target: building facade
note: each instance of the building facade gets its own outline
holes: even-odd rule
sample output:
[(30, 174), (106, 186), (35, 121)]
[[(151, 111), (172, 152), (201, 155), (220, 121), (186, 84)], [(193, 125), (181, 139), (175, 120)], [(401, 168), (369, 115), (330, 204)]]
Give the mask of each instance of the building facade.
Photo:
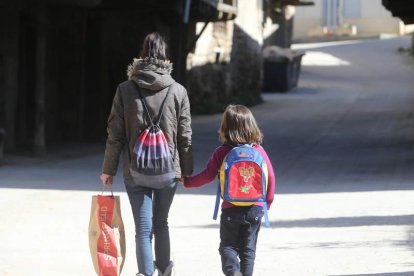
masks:
[(263, 34), (263, 0), (238, 0), (237, 17), (233, 21), (215, 22), (204, 22), (196, 24), (196, 33), (200, 33), (204, 29), (195, 46), (189, 54), (187, 58), (188, 81), (187, 82), (193, 110), (200, 113), (208, 113), (220, 111), (229, 103), (241, 103), (247, 105), (253, 105), (261, 102), (261, 77)]
[[(23, 150), (41, 155), (46, 152), (46, 145), (65, 142), (103, 140), (105, 137), (106, 121), (117, 84), (126, 80), (126, 67), (138, 55), (142, 41), (147, 34), (155, 31), (159, 32), (165, 37), (170, 48), (170, 56), (174, 64), (173, 77), (185, 86), (186, 76), (186, 59), (190, 42), (195, 38), (192, 25), (201, 20), (218, 20), (219, 7), (203, 2), (207, 7), (200, 10), (201, 0), (120, 0), (82, 0), (76, 1), (64, 0), (14, 1), (0, 0), (0, 129), (5, 130), (5, 146), (8, 151)], [(221, 11), (221, 17), (226, 20), (235, 18), (225, 11)]]
[(414, 30), (413, 25), (406, 25), (398, 18), (393, 17), (391, 13), (385, 9), (380, 0), (371, 0), (367, 1), (361, 0), (314, 0), (314, 6), (310, 7), (296, 7), (293, 39), (302, 39), (313, 36), (340, 35), (377, 36), (381, 34), (404, 35)]
[(174, 64), (173, 77), (188, 89), (193, 113), (204, 113), (219, 112), (229, 103), (239, 103), (251, 105), (261, 102), (262, 46), (280, 43), (284, 47), (289, 47), (291, 32), (287, 32), (285, 6), (292, 3), (298, 3), (305, 0), (129, 0), (43, 0), (35, 1), (13, 0), (0, 0), (0, 133), (4, 133), (6, 149), (11, 152), (22, 149), (28, 152), (41, 155), (45, 153), (48, 145), (68, 142), (103, 141), (106, 136), (106, 123), (117, 84), (126, 80), (126, 67), (138, 54), (142, 41), (148, 33), (157, 31), (165, 37), (170, 47), (170, 56)]

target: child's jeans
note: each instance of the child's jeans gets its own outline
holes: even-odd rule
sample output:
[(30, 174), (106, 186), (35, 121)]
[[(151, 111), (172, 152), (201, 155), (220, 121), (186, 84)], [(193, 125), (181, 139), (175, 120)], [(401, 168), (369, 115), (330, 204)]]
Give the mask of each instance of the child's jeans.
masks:
[(220, 225), (220, 239), (221, 239), (219, 251), (221, 256), (222, 264), (222, 270), (226, 276), (232, 276), (237, 272), (241, 272), (243, 276), (251, 276), (253, 272), (256, 250), (257, 239), (263, 215), (263, 210), (261, 206), (244, 206), (240, 207), (223, 208), (222, 210)]

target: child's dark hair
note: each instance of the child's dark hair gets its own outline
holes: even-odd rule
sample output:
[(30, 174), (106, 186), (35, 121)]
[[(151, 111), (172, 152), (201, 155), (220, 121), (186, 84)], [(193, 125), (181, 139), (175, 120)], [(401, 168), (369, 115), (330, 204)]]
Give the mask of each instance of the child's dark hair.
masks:
[(155, 32), (147, 35), (143, 42), (141, 49), (140, 56), (142, 58), (154, 58), (162, 60), (168, 60), (168, 47), (164, 39), (159, 33)]
[(222, 143), (235, 145), (240, 144), (261, 144), (263, 139), (263, 135), (257, 124), (255, 119), (253, 115), (249, 109), (245, 106), (241, 105), (228, 105), (223, 114), (221, 124), (219, 131), (219, 136)]

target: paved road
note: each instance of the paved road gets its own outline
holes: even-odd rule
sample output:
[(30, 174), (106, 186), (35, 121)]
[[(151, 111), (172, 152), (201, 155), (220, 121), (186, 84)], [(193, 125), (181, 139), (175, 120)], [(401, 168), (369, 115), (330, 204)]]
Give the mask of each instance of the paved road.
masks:
[[(264, 103), (252, 109), (265, 134), (264, 144), (276, 168), (277, 182), (277, 195), (270, 213), (271, 229), (262, 228), (259, 238), (255, 275), (308, 276), (329, 275), (414, 275), (414, 59), (396, 51), (400, 47), (409, 47), (409, 37), (388, 40), (371, 40), (335, 43), (296, 45), (307, 51), (298, 88), (286, 94), (264, 93)], [(94, 275), (88, 250), (87, 229), (91, 195), (99, 192), (98, 178), (102, 155), (102, 144), (56, 151), (46, 159), (9, 157), (6, 165), (0, 168), (0, 207), (2, 211), (0, 265), (0, 275)], [(210, 185), (200, 189), (185, 190), (180, 188), (173, 205), (170, 219), (173, 248), (173, 258), (176, 263), (175, 276), (221, 275), (218, 251), (218, 223), (211, 219), (214, 202), (215, 185)], [(197, 170), (201, 169), (212, 151), (217, 145), (217, 131), (220, 115), (194, 117), (194, 141)], [(127, 233), (127, 256), (123, 275), (135, 274), (133, 223), (122, 181), (118, 176), (115, 189), (122, 199), (122, 210)]]

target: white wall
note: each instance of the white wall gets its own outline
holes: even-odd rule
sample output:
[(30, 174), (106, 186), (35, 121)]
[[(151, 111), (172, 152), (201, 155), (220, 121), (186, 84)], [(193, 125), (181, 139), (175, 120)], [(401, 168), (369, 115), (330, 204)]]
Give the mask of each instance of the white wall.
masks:
[(392, 17), (392, 15), (382, 4), (382, 0), (359, 0), (361, 7), (360, 5), (361, 16), (357, 17), (343, 18), (343, 23), (347, 23), (352, 24), (357, 26), (358, 32), (360, 34), (378, 34), (383, 33), (402, 34), (401, 25), (401, 21), (397, 18)]
[[(342, 20), (342, 23), (352, 24), (357, 26), (357, 31), (359, 35), (378, 35), (382, 33), (389, 33), (402, 35), (413, 29), (411, 26), (406, 26), (397, 18), (392, 17), (392, 15), (382, 4), (382, 0), (342, 0), (341, 4), (343, 13)], [(307, 37), (311, 30), (315, 30), (322, 27), (323, 23), (323, 0), (315, 0), (315, 6), (298, 6), (296, 10), (293, 35), (294, 39), (303, 38)], [(354, 14), (359, 16), (355, 17), (345, 16)], [(348, 3), (349, 7), (345, 7)], [(345, 8), (347, 12), (344, 13)]]
[(296, 18), (303, 19), (316, 19), (321, 21), (322, 19), (322, 8), (323, 10), (322, 1), (324, 0), (314, 0), (315, 5), (313, 6), (297, 6), (296, 9), (295, 20)]
[(259, 44), (262, 45), (263, 43), (263, 37), (262, 33), (263, 29), (262, 23), (263, 19), (263, 8), (261, 0), (238, 0), (238, 14), (235, 20), (235, 24), (236, 24), (253, 39)]
[(361, 17), (368, 18), (388, 18), (392, 17), (392, 14), (382, 5), (382, 1), (380, 0), (360, 0), (361, 4)]

